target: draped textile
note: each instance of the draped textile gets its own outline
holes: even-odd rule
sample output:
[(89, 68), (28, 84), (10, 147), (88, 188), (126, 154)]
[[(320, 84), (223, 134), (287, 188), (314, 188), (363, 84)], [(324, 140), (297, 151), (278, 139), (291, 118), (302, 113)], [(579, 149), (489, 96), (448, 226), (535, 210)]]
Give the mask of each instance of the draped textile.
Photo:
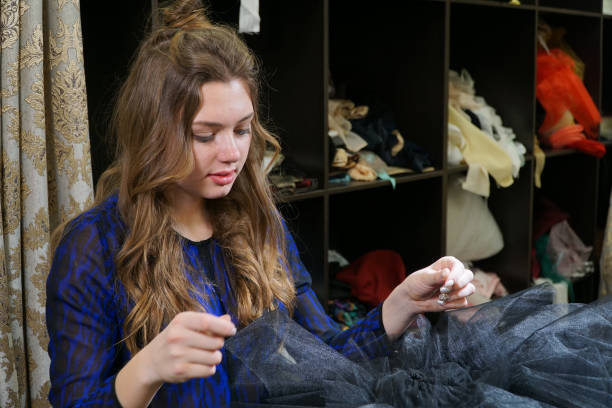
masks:
[(89, 206), (93, 198), (89, 139), (79, 0), (0, 0), (1, 64), (1, 146), (0, 254), (0, 407), (48, 407), (49, 373), (48, 340), (45, 325), (45, 284), (50, 256), (50, 233), (60, 223)]
[[(603, 242), (600, 259), (600, 274), (599, 297), (603, 297), (612, 294), (612, 211), (609, 210), (603, 239)], [(612, 194), (610, 197), (610, 204), (609, 208), (612, 208)]]

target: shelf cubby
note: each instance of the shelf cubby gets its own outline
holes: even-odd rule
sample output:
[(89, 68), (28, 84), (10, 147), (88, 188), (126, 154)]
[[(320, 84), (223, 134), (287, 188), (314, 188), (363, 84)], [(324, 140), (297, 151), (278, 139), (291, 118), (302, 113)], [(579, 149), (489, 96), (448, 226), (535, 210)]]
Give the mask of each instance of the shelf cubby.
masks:
[(535, 104), (535, 75), (534, 71), (535, 41), (535, 14), (533, 10), (499, 8), (468, 4), (451, 4), (450, 17), (450, 69), (457, 71), (466, 69), (474, 80), (476, 94), (483, 97), (497, 112), (505, 125), (513, 129), (517, 138), (531, 153), (533, 146), (533, 136)]
[(370, 109), (368, 117), (376, 118), (387, 112), (391, 112), (404, 139), (417, 144), (428, 152), (435, 168), (442, 168), (443, 159), (444, 107), (441, 103), (444, 97), (444, 79), (445, 5), (441, 2), (421, 1), (397, 3), (391, 2), (380, 2), (374, 8), (369, 0), (335, 0), (329, 2), (329, 56), (331, 79), (336, 91), (335, 98), (350, 99), (358, 105), (368, 105)]

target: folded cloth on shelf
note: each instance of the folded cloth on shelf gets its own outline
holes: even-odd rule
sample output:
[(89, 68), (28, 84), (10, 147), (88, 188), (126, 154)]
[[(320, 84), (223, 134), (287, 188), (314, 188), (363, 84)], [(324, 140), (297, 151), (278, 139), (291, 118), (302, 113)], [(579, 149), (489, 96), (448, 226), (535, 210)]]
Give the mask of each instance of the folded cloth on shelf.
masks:
[(546, 134), (561, 120), (566, 111), (570, 112), (580, 125), (582, 125), (587, 136), (592, 139), (597, 138), (598, 126), (601, 121), (601, 115), (583, 83), (573, 70), (575, 61), (559, 48), (549, 50), (539, 49), (537, 55), (536, 94), (537, 99), (547, 112), (545, 118), (539, 129), (539, 134)]
[[(449, 75), (449, 103), (467, 120), (498, 144), (508, 155), (512, 163), (512, 177), (517, 178), (521, 167), (525, 164), (526, 147), (521, 143), (516, 141), (516, 136), (511, 128), (503, 125), (502, 120), (494, 108), (487, 104), (484, 98), (476, 95), (474, 81), (467, 70), (463, 69), (460, 73), (450, 70)], [(457, 139), (456, 134), (462, 132), (449, 125), (449, 144), (448, 155), (449, 163), (453, 164), (456, 160), (457, 149), (462, 149), (462, 141)]]
[(406, 271), (402, 258), (397, 252), (390, 250), (374, 250), (363, 255), (336, 274), (336, 279), (343, 282), (350, 284), (352, 288), (352, 296), (373, 307), (377, 305), (384, 300), (399, 283), (401, 283), (406, 276)]
[(352, 120), (352, 129), (367, 141), (367, 145), (364, 150), (374, 151), (388, 166), (406, 167), (418, 172), (422, 172), (432, 165), (428, 153), (421, 147), (405, 139), (398, 130), (391, 113), (388, 113), (378, 118), (368, 118), (356, 120)]
[(540, 147), (538, 140), (537, 135), (534, 135), (533, 153), (535, 160), (534, 183), (537, 188), (541, 188), (542, 183), (541, 182), (541, 175), (543, 171), (545, 164), (545, 155), (543, 151)]
[(490, 257), (503, 249), (504, 244), (502, 235), (498, 225), (488, 208), (486, 200), (479, 196), (461, 188), (461, 181), (459, 176), (449, 177), (447, 197), (447, 218), (446, 251), (448, 255), (453, 255), (464, 262), (478, 260)]
[(592, 155), (596, 157), (603, 157), (606, 151), (605, 146), (600, 142), (586, 138), (584, 134), (582, 125), (575, 124), (563, 127), (546, 136), (542, 137), (543, 142), (553, 148), (562, 148), (566, 147), (576, 149), (584, 153)]
[(585, 262), (588, 261), (592, 251), (592, 247), (586, 246), (574, 231), (565, 219), (551, 228), (547, 248), (547, 252), (555, 264), (557, 271), (566, 278), (573, 278), (575, 274), (580, 272)]
[(500, 278), (496, 273), (483, 271), (477, 268), (473, 268), (474, 278), (472, 282), (475, 287), (475, 291), (468, 299), (471, 305), (481, 304), (490, 301), (494, 295), (499, 297), (508, 295), (508, 292), (501, 282)]
[(461, 114), (459, 111), (449, 104), (449, 123), (457, 127), (465, 139), (465, 146), (461, 151), (467, 164), (478, 163), (493, 177), (500, 186), (507, 187), (513, 183), (512, 170), (512, 160), (508, 155), (496, 142), (486, 135)]
[(369, 108), (366, 106), (356, 106), (351, 100), (330, 99), (328, 102), (328, 126), (330, 131), (334, 131), (336, 136), (341, 139), (348, 150), (352, 152), (356, 152), (364, 148), (368, 143), (356, 133), (352, 131), (352, 126), (349, 119), (363, 118), (368, 112)]

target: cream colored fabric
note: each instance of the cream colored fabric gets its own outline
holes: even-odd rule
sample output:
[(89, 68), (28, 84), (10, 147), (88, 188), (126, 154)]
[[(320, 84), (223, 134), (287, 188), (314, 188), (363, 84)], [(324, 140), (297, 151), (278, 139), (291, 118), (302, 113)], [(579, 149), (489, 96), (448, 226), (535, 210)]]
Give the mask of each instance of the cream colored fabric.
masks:
[(453, 175), (448, 178), (447, 203), (446, 254), (454, 256), (464, 262), (484, 259), (494, 255), (501, 251), (504, 245), (502, 234), (500, 229), (488, 207), (485, 198), (462, 189), (460, 175)]
[(537, 188), (541, 188), (541, 175), (543, 171), (545, 164), (545, 154), (540, 147), (538, 142), (537, 135), (534, 135), (534, 141), (533, 152), (535, 159), (534, 183)]
[(489, 197), (490, 191), (490, 185), (488, 173), (484, 167), (478, 163), (474, 163), (469, 166), (467, 173), (466, 179), (462, 184), (462, 188), (465, 190), (484, 197)]
[(2, 187), (0, 204), (1, 208), (0, 273), (0, 407), (49, 407), (47, 397), (50, 386), (48, 378), (49, 366), (45, 320), (45, 283), (50, 261), (49, 234), (59, 223), (92, 203), (92, 183), (79, 5), (79, 0), (1, 0), (1, 107)]
[(508, 154), (491, 139), (462, 115), (462, 114), (449, 103), (449, 123), (456, 126), (461, 132), (466, 142), (464, 147), (461, 151), (463, 155), (465, 162), (469, 165), (476, 163), (480, 164), (496, 181), (502, 187), (508, 187), (513, 183), (512, 172), (512, 162)]
[(338, 135), (343, 141), (348, 150), (352, 152), (357, 152), (367, 146), (367, 142), (357, 134), (351, 131), (352, 127), (351, 123), (349, 119), (363, 118), (368, 112), (369, 108), (366, 106), (357, 106), (350, 100), (330, 99), (328, 102), (328, 124), (329, 130), (336, 131)]

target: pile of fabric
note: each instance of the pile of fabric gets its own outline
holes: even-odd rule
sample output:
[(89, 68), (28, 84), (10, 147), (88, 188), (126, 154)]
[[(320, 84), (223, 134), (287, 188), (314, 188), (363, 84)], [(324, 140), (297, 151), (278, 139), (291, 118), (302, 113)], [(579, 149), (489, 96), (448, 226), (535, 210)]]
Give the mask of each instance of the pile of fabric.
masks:
[(552, 201), (540, 194), (535, 201), (534, 212), (533, 238), (535, 247), (532, 251), (532, 278), (535, 280), (539, 278), (545, 278), (556, 284), (559, 294), (557, 304), (575, 300), (572, 281), (585, 276), (594, 272), (594, 266), (590, 258), (593, 248), (585, 245), (568, 223), (569, 215), (563, 211)]
[(516, 141), (516, 137), (512, 129), (503, 125), (502, 120), (493, 108), (487, 104), (484, 98), (476, 95), (474, 81), (466, 70), (462, 70), (460, 74), (450, 70), (449, 77), (448, 161), (452, 166), (465, 162), (469, 167), (466, 180), (462, 183), (463, 189), (488, 198), (490, 190), (489, 173), (500, 187), (509, 187), (513, 182), (513, 178), (518, 177), (519, 171), (525, 162), (524, 156), (526, 152), (524, 145)]
[(366, 106), (356, 106), (354, 102), (344, 99), (328, 99), (328, 134), (330, 138), (333, 153), (331, 179), (331, 183), (346, 182), (351, 180), (370, 181), (377, 179), (389, 180), (395, 187), (395, 182), (392, 176), (400, 173), (419, 172), (433, 170), (428, 153), (418, 146), (405, 140), (397, 128), (392, 113), (386, 113), (379, 117), (367, 117), (370, 108)]
[(598, 128), (601, 121), (601, 115), (583, 83), (582, 79), (584, 74), (585, 65), (563, 39), (565, 32), (562, 28), (553, 29), (543, 22), (538, 28), (538, 36), (540, 44), (537, 55), (536, 95), (538, 101), (545, 110), (545, 117), (538, 131), (540, 135), (542, 143), (552, 148), (573, 148), (596, 157), (602, 157), (606, 151), (605, 146), (597, 141), (598, 135)]

